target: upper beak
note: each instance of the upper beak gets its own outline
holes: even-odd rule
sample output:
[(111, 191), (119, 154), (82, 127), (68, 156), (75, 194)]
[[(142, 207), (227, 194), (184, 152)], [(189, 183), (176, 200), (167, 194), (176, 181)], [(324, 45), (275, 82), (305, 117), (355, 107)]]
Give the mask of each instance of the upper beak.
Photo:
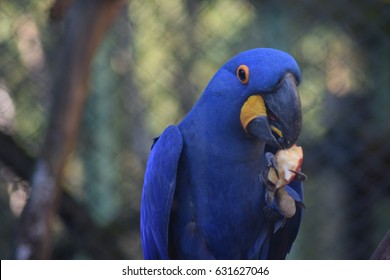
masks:
[(270, 145), (280, 148), (290, 148), (297, 140), (301, 131), (302, 123), (302, 118), (301, 105), (295, 78), (291, 73), (287, 73), (279, 83), (275, 87), (272, 91), (259, 95), (254, 95), (248, 98), (241, 110), (241, 122), (245, 130)]

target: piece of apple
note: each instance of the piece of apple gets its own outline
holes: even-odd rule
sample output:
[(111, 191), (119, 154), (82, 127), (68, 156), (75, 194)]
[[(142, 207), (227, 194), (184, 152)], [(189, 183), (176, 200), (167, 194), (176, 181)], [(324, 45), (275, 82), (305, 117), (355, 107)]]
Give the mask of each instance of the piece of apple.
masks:
[(268, 178), (271, 182), (275, 184), (276, 189), (282, 188), (292, 181), (295, 177), (297, 172), (299, 172), (302, 164), (303, 158), (303, 152), (302, 147), (293, 144), (292, 148), (279, 150), (275, 155), (275, 163), (279, 176), (277, 174), (274, 168), (271, 167), (268, 174)]

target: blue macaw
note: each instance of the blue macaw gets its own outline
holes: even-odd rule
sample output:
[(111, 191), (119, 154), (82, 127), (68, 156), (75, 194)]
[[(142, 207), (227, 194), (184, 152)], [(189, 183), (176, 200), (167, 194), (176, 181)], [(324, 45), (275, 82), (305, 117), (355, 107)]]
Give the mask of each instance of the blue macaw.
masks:
[[(183, 120), (177, 125), (171, 125), (154, 141), (145, 174), (141, 205), (141, 236), (144, 255), (144, 259), (284, 259), (289, 251), (297, 235), (302, 215), (302, 207), (296, 207), (293, 215), (286, 217), (281, 210), (277, 195), (270, 199), (269, 193), (274, 191), (272, 183), (266, 178), (267, 171), (274, 163), (272, 156), (276, 150), (289, 148), (296, 143), (301, 130), (302, 118), (300, 100), (297, 89), (301, 76), (299, 68), (293, 57), (286, 53), (275, 49), (260, 48), (246, 51), (235, 56), (220, 68), (211, 80), (197, 103)], [(303, 206), (303, 193), (302, 176), (298, 176), (285, 189), (297, 206)]]

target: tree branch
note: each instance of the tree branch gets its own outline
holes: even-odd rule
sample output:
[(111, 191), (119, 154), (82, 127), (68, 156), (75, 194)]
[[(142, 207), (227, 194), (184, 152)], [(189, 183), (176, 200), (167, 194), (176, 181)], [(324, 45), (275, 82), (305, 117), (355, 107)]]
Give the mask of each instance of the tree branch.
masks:
[[(93, 259), (124, 259), (123, 255), (113, 241), (109, 243), (105, 242), (107, 240), (114, 240), (113, 236), (105, 230), (98, 227), (90, 216), (84, 206), (79, 203), (66, 191), (62, 189), (62, 193), (59, 208), (59, 216), (66, 227), (73, 240), (77, 243), (78, 247), (88, 252)], [(32, 175), (34, 169), (35, 159), (27, 154), (24, 149), (19, 146), (12, 137), (0, 131), (0, 156), (0, 161), (11, 170), (19, 177), (25, 181), (29, 181)]]
[(90, 67), (95, 52), (106, 31), (126, 2), (125, 0), (84, 0), (74, 1), (67, 15), (67, 25), (64, 35), (64, 43), (61, 51), (60, 67), (50, 92), (53, 97), (50, 116), (50, 120), (45, 140), (40, 156), (36, 163), (33, 175), (31, 180), (32, 190), (29, 200), (21, 216), (20, 226), (17, 239), (15, 254), (15, 259), (48, 259), (51, 254), (51, 222), (57, 210), (60, 191), (59, 184), (65, 163), (67, 158), (73, 150), (76, 142), (78, 130), (87, 96)]
[(69, 9), (73, 1), (74, 0), (55, 0), (52, 4), (50, 8), (49, 15), (50, 19), (54, 21), (58, 21), (62, 20)]

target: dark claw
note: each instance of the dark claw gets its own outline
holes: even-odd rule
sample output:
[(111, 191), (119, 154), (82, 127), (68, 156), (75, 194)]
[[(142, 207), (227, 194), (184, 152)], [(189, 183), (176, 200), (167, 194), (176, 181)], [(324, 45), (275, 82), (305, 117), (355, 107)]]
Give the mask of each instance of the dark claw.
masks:
[(275, 158), (274, 154), (273, 154), (269, 152), (268, 151), (265, 155), (266, 163), (268, 168), (273, 167), (278, 178), (279, 178), (279, 174), (276, 166)]
[(275, 186), (275, 184), (268, 179), (268, 169), (265, 169), (264, 171), (259, 174), (259, 177), (262, 183), (266, 185), (269, 190), (274, 190)]
[(307, 180), (307, 176), (304, 173), (295, 171), (293, 170), (289, 170), (292, 172), (296, 174), (295, 180), (296, 178), (299, 181), (305, 182)]

